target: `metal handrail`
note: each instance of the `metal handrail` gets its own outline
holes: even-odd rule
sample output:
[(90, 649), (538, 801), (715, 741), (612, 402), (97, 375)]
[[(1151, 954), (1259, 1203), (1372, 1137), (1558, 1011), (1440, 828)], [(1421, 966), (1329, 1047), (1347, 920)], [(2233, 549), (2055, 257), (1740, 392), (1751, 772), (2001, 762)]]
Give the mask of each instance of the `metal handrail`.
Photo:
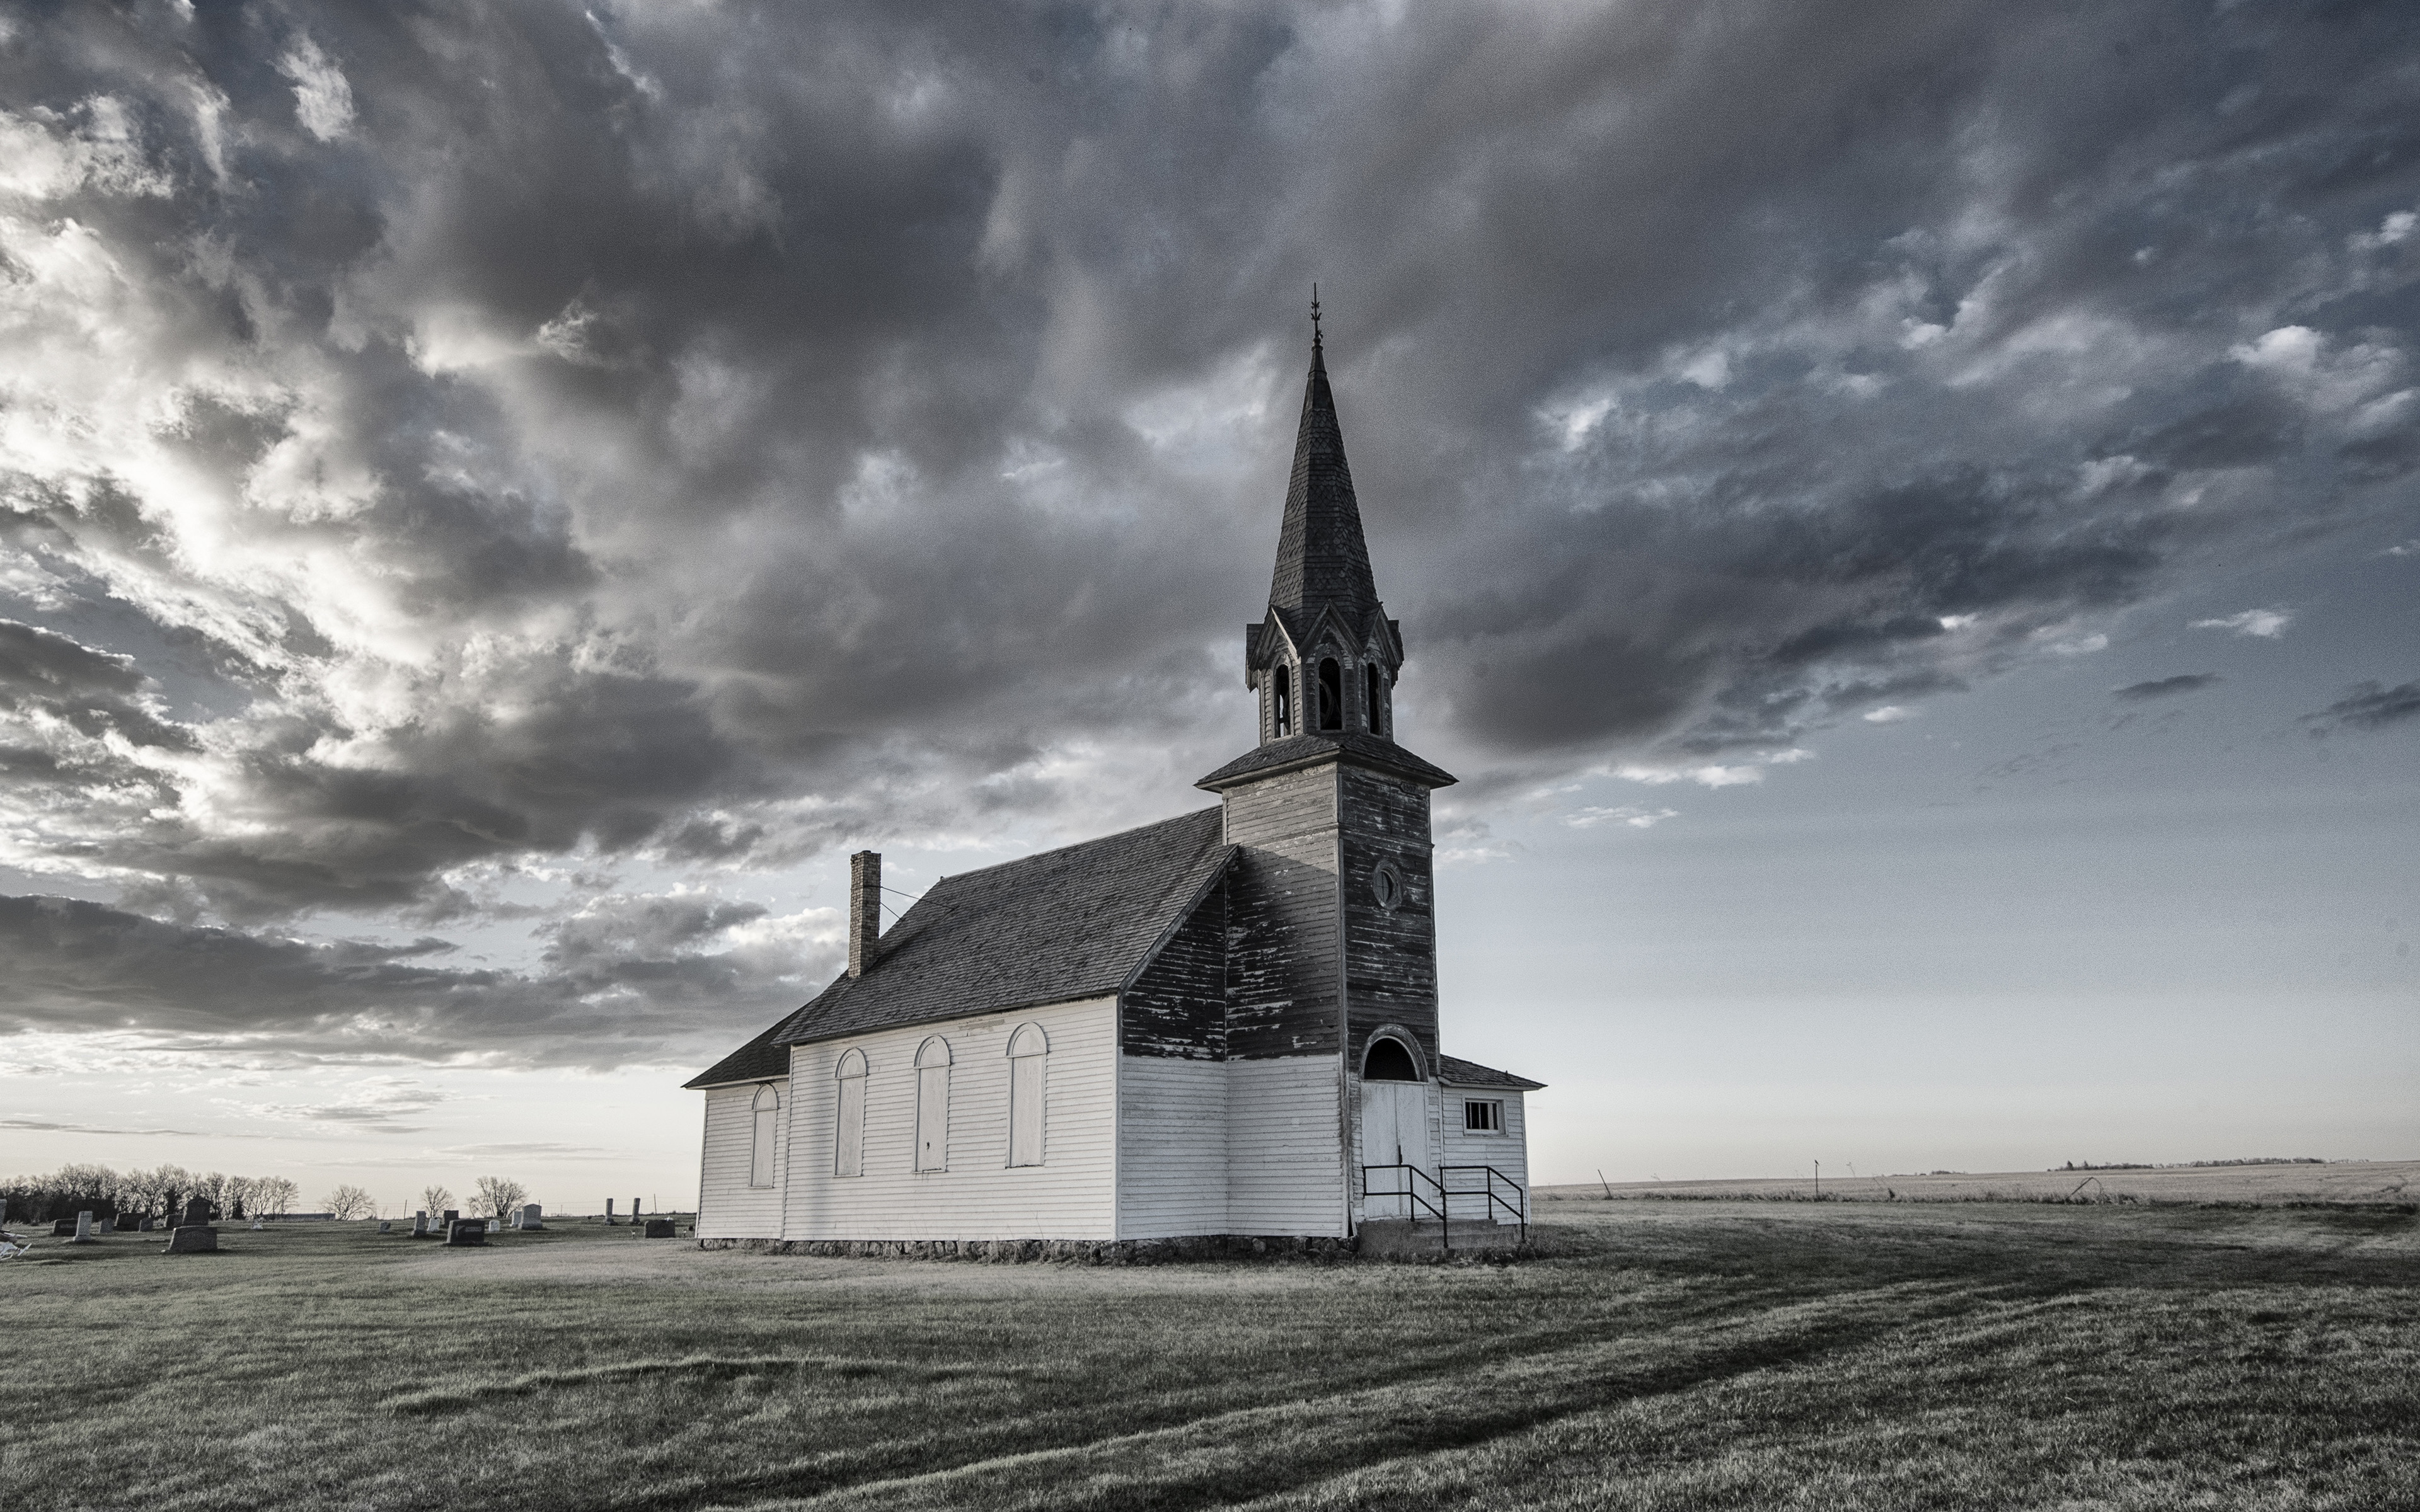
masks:
[[(1486, 1211), (1488, 1221), (1493, 1221), (1494, 1211), (1500, 1206), (1512, 1214), (1520, 1228), (1520, 1242), (1527, 1245), (1526, 1193), (1522, 1185), (1489, 1165), (1449, 1165), (1440, 1166), (1438, 1185), (1448, 1208), (1452, 1196), (1483, 1196), (1487, 1202)], [(1478, 1171), (1484, 1173), (1482, 1191), (1450, 1190), (1444, 1185), (1443, 1177), (1457, 1172)], [(1516, 1200), (1508, 1200), (1497, 1193), (1496, 1183), (1499, 1180), (1511, 1189)]]
[[(1443, 1253), (1450, 1257), (1450, 1226), (1445, 1204), (1448, 1196), (1439, 1180), (1416, 1165), (1407, 1163), (1361, 1166), (1364, 1211), (1373, 1194), (1369, 1185), (1369, 1174), (1374, 1170), (1401, 1170), (1410, 1174), (1401, 1191), (1385, 1191), (1373, 1195), (1406, 1196), (1413, 1211), (1412, 1221), (1418, 1223), (1418, 1209), (1425, 1208), (1438, 1219), (1441, 1230)], [(1438, 1201), (1433, 1203), (1418, 1192), (1417, 1181), (1423, 1179), (1437, 1189)]]

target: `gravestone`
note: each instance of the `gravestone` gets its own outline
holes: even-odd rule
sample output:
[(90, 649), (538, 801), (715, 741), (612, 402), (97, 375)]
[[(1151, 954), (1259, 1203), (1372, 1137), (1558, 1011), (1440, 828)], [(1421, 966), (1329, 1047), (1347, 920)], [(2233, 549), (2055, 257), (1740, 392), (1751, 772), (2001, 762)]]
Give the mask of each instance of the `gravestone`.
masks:
[(76, 1230), (75, 1220), (68, 1218), (60, 1218), (54, 1221), (54, 1237), (72, 1237)]
[(645, 1220), (644, 1234), (644, 1238), (676, 1238), (675, 1223), (669, 1218), (652, 1218)]
[(492, 1233), (501, 1232), (502, 1225), (499, 1219), (491, 1218), (485, 1220), (486, 1232)]
[(452, 1225), (458, 1221), (461, 1215), (458, 1210), (444, 1210), (442, 1216), (443, 1225), (450, 1230)]
[(5, 1228), (7, 1213), (7, 1202), (5, 1198), (0, 1198), (0, 1228)]
[(413, 1225), (410, 1238), (420, 1239), (433, 1237), (428, 1225), (428, 1215), (425, 1210), (415, 1211), (413, 1218)]
[(132, 1215), (123, 1213), (114, 1213), (109, 1221), (108, 1230), (112, 1232), (121, 1232), (132, 1231), (135, 1228), (136, 1221)]
[(206, 1199), (196, 1196), (186, 1204), (184, 1214), (185, 1221), (172, 1230), (166, 1253), (173, 1254), (217, 1252), (216, 1230), (209, 1225), (209, 1206)]
[(448, 1223), (445, 1242), (449, 1247), (485, 1245), (488, 1230), (486, 1224), (482, 1220), (455, 1218)]
[(524, 1230), (535, 1230), (544, 1228), (540, 1204), (531, 1203), (521, 1207), (519, 1227)]
[(378, 1226), (378, 1232), (382, 1235), (392, 1233), (392, 1225), (390, 1221), (380, 1220)]
[(92, 1213), (89, 1210), (79, 1212), (73, 1226), (73, 1234), (69, 1242), (82, 1244), (88, 1244), (96, 1242), (92, 1230)]
[(154, 1230), (156, 1227), (156, 1220), (150, 1216), (147, 1215), (138, 1220), (137, 1230), (141, 1232), (149, 1232)]
[(616, 1225), (614, 1199), (609, 1198), (606, 1200), (605, 1222), (609, 1227)]

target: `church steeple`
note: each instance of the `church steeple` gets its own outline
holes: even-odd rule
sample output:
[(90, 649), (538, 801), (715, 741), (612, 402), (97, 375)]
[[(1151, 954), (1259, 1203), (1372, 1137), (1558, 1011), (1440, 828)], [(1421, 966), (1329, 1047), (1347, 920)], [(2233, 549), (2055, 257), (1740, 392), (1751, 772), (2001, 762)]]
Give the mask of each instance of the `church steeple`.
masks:
[(1266, 617), (1246, 632), (1247, 681), (1260, 695), (1260, 740), (1263, 746), (1305, 736), (1359, 734), (1392, 741), (1392, 688), (1403, 659), (1399, 626), (1386, 616), (1374, 582), (1333, 393), (1325, 365), (1318, 301), (1313, 291), (1313, 342)]

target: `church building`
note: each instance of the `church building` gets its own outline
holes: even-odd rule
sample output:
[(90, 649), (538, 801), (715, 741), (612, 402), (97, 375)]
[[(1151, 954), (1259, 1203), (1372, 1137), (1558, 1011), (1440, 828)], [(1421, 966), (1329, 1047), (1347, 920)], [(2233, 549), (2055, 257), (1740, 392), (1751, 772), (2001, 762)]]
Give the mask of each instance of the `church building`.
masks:
[(1197, 782), (1218, 804), (1139, 828), (939, 880), (884, 932), (878, 855), (852, 856), (847, 969), (822, 993), (686, 1085), (706, 1094), (698, 1237), (815, 1242), (1117, 1241), (1232, 1236), (1348, 1239), (1371, 1222), (1525, 1223), (1528, 1212), (1524, 1097), (1542, 1084), (1444, 1054), (1439, 1020), (1429, 795), (1455, 779), (1396, 743), (1392, 705), (1404, 642), (1377, 594), (1316, 329), (1267, 612), (1243, 633), (1245, 681), (1258, 698), (1258, 744)]

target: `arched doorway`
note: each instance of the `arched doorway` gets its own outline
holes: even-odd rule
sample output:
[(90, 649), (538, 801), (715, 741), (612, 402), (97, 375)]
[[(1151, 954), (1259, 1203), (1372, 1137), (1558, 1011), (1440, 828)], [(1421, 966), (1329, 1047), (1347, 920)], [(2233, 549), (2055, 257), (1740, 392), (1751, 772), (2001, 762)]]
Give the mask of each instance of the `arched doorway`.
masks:
[[(1373, 1037), (1365, 1052), (1360, 1098), (1360, 1157), (1364, 1167), (1413, 1166), (1428, 1170), (1428, 1088), (1411, 1047), (1390, 1036)], [(1413, 1215), (1407, 1193), (1415, 1178), (1407, 1171), (1380, 1169), (1369, 1178), (1364, 1217), (1370, 1219), (1404, 1218)]]

